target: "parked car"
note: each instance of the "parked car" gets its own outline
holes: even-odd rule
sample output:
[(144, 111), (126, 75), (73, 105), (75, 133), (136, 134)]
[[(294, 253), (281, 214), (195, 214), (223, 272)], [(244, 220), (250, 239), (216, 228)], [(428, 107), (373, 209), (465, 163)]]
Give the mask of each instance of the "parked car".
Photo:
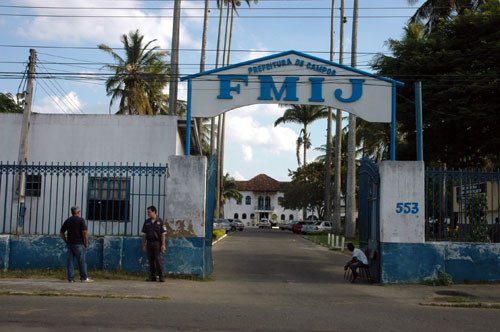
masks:
[(259, 220), (258, 227), (260, 229), (262, 229), (267, 228), (272, 229), (272, 226), (268, 219), (264, 219), (260, 221)]
[(303, 234), (307, 234), (315, 232), (330, 231), (332, 230), (332, 226), (331, 222), (324, 221), (320, 221), (312, 224), (303, 225), (301, 231)]
[(244, 226), (243, 222), (242, 222), (238, 219), (233, 219), (235, 220), (229, 219), (230, 220), (231, 230), (235, 231), (236, 230), (242, 231), (244, 230)]
[(213, 229), (223, 229), (227, 232), (231, 230), (231, 225), (229, 221), (230, 220), (222, 219), (214, 219), (213, 225)]
[(305, 225), (309, 225), (314, 223), (311, 221), (300, 221), (292, 225), (292, 231), (295, 233), (301, 233), (302, 227)]
[(285, 220), (281, 222), (279, 226), (279, 229), (282, 230), (291, 229), (289, 228), (291, 221), (290, 221)]

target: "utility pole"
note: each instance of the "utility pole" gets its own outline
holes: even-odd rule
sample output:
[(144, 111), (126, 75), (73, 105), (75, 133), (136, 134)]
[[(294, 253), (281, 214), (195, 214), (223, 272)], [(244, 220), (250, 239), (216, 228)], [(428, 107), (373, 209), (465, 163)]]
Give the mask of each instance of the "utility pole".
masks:
[[(343, 133), (342, 130), (342, 110), (337, 108), (336, 115), (335, 149), (334, 172), (334, 193), (333, 216), (333, 223), (332, 231), (337, 234), (340, 234), (341, 230), (341, 172), (342, 162), (341, 158)], [(340, 35), (339, 58), (339, 63), (343, 65), (344, 49), (344, 24), (346, 23), (345, 16), (345, 0), (341, 0), (340, 13)]]
[[(347, 199), (346, 206), (345, 229), (345, 236), (349, 238), (355, 237), (356, 225), (356, 219), (355, 215), (356, 207), (356, 116), (350, 113), (349, 118), (348, 151), (347, 176)], [(357, 45), (358, 23), (359, 0), (354, 0), (353, 13), (352, 38), (351, 63), (351, 67), (355, 68), (357, 64)]]
[[(331, 156), (332, 134), (332, 108), (328, 106), (327, 140), (326, 148), (325, 187), (325, 214), (324, 219), (331, 222)], [(331, 18), (330, 41), (330, 61), (333, 61), (334, 57), (334, 39), (335, 29), (334, 24), (335, 8), (335, 0), (332, 0), (331, 9)], [(333, 226), (332, 229), (333, 232)]]
[(178, 84), (179, 70), (178, 66), (179, 52), (179, 38), (180, 22), (181, 0), (175, 0), (174, 5), (174, 10), (172, 34), (171, 49), (171, 61), (170, 68), (171, 66), (169, 93), (169, 115), (176, 115), (177, 113), (176, 108), (177, 104)]
[[(204, 7), (204, 19), (202, 37), (201, 55), (200, 62), (200, 72), (205, 72), (206, 50), (207, 38), (208, 24), (209, 4), (209, 0), (205, 0)], [(203, 132), (202, 134), (203, 127), (203, 123), (202, 118), (198, 118), (200, 119), (197, 119), (198, 128), (198, 132), (200, 139), (200, 144), (202, 144), (203, 138)], [(212, 148), (212, 137), (211, 140), (211, 144), (210, 148)]]
[[(21, 129), (19, 150), (18, 155), (18, 165), (27, 165), (29, 142), (29, 135), (31, 112), (32, 108), (33, 90), (35, 74), (36, 58), (37, 54), (35, 49), (30, 49), (29, 65), (27, 83), (27, 89), (24, 104), (24, 109)], [(15, 186), (18, 193), (20, 209), (19, 212), (20, 221), (17, 227), (22, 229), (24, 222), (24, 213), (25, 209), (24, 205), (25, 197), (25, 186), (26, 180), (24, 171), (22, 171), (17, 179)]]

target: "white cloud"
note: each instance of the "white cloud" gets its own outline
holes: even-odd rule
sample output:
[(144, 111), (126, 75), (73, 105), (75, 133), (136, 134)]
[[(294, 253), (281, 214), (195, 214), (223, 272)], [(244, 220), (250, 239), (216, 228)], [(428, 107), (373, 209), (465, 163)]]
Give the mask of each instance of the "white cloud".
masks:
[(275, 127), (272, 125), (266, 126), (262, 126), (250, 116), (236, 116), (228, 113), (226, 120), (227, 122), (227, 142), (239, 142), (244, 146), (264, 148), (273, 152), (278, 153), (282, 151), (295, 151), (295, 143), (297, 135), (292, 129), (279, 126)]
[[(133, 30), (140, 29), (141, 33), (145, 35), (145, 40), (158, 39), (158, 44), (163, 48), (170, 48), (172, 29), (172, 17), (153, 17), (160, 15), (172, 16), (172, 8), (151, 12), (138, 9), (122, 9), (102, 11), (88, 10), (51, 10), (49, 14), (60, 15), (95, 15), (132, 16), (144, 18), (76, 18), (72, 17), (66, 18), (40, 17), (32, 19), (29, 23), (18, 28), (18, 33), (27, 38), (48, 41), (66, 42), (72, 44), (84, 42), (89, 42), (97, 44), (104, 43), (111, 45), (119, 45), (120, 36)], [(202, 25), (202, 20), (188, 17), (194, 15), (200, 15), (198, 10), (190, 10), (183, 13), (180, 30), (180, 44), (192, 47), (199, 47), (199, 39), (193, 40), (185, 27), (188, 25), (191, 32), (194, 25)], [(76, 7), (102, 7), (102, 1), (96, 0), (73, 0), (70, 5)], [(127, 7), (125, 2), (108, 2), (106, 7)], [(67, 6), (67, 0), (55, 0), (49, 3), (53, 6)], [(38, 0), (25, 0), (20, 3), (36, 6), (40, 4)], [(47, 11), (35, 10), (35, 13), (47, 13)], [(193, 5), (184, 3), (182, 7), (190, 7)]]
[(235, 180), (241, 181), (245, 181), (246, 179), (239, 171), (235, 171), (232, 176), (236, 179)]
[(251, 146), (245, 144), (243, 145), (242, 146), (242, 151), (244, 158), (245, 161), (251, 161), (253, 158), (253, 150)]
[(46, 96), (39, 101), (41, 102), (35, 102), (33, 108), (33, 112), (42, 113), (59, 113), (66, 114), (75, 113), (79, 113), (79, 112), (85, 104), (81, 101), (75, 92), (71, 91), (64, 97), (54, 96)]
[(277, 104), (254, 104), (239, 108), (233, 112), (237, 113), (239, 117), (240, 116), (258, 115), (261, 116), (269, 116), (273, 118), (277, 118), (283, 115), (284, 109)]

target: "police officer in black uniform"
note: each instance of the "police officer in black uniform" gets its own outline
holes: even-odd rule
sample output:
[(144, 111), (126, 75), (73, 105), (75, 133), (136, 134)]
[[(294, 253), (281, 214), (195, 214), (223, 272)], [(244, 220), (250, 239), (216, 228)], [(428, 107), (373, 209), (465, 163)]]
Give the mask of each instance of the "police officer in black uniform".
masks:
[(160, 282), (164, 282), (163, 273), (163, 257), (162, 253), (166, 250), (165, 241), (166, 231), (166, 227), (163, 220), (157, 216), (157, 210), (155, 206), (149, 206), (147, 209), (148, 218), (144, 223), (142, 230), (144, 234), (143, 239), (143, 251), (148, 253), (147, 254), (150, 266), (150, 278), (146, 281), (157, 281), (156, 277), (158, 274)]

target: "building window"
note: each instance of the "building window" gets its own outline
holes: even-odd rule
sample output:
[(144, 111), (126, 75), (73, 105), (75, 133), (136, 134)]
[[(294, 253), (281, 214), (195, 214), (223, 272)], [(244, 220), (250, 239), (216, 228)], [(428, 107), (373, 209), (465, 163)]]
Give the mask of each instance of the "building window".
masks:
[(294, 220), (294, 216), (290, 214), (289, 216), (289, 220)]
[(258, 199), (258, 209), (262, 209), (264, 206), (264, 200), (263, 196), (259, 196)]
[(281, 216), (281, 220), (285, 220), (285, 216), (283, 213)]
[(38, 197), (40, 197), (41, 189), (41, 175), (26, 175), (25, 182), (25, 196)]
[(234, 215), (234, 219), (238, 219), (239, 217), (238, 213), (235, 213)]
[(251, 197), (250, 196), (246, 196), (245, 200), (245, 204), (247, 205), (251, 205)]
[(247, 217), (246, 213), (243, 213), (242, 215), (242, 219), (245, 220), (247, 219)]
[(251, 219), (255, 219), (255, 214), (252, 213), (250, 217)]
[(268, 211), (270, 209), (271, 205), (271, 200), (269, 196), (266, 196), (265, 199), (265, 207)]
[(110, 178), (106, 177), (92, 177), (89, 179), (88, 194), (87, 192), (88, 199), (87, 220), (112, 221), (125, 221), (129, 219), (130, 199), (129, 194), (130, 182), (129, 178), (117, 177)]

